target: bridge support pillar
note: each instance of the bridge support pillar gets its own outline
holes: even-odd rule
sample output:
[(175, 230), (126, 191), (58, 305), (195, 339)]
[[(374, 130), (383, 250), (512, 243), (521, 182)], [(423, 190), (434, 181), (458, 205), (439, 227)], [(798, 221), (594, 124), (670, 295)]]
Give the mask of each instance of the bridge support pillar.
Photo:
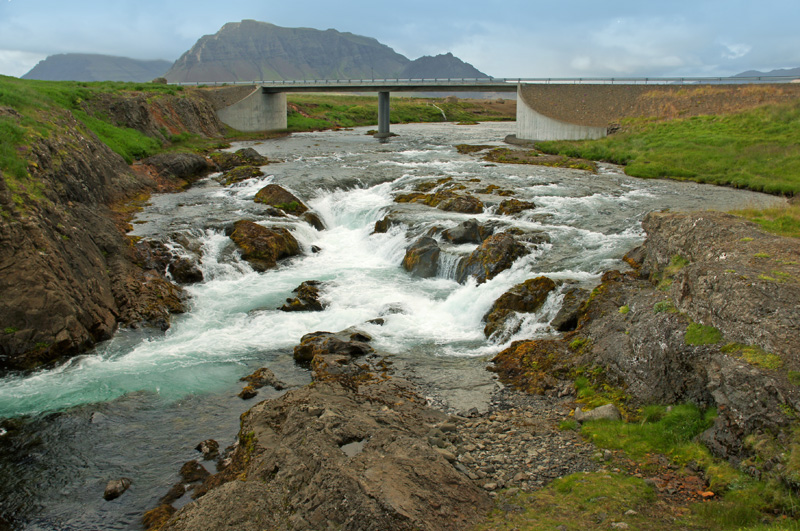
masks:
[(265, 92), (262, 87), (258, 87), (244, 99), (232, 105), (217, 111), (218, 118), (227, 125), (237, 130), (247, 132), (281, 130), (287, 128), (287, 113), (286, 94), (278, 92)]
[(390, 129), (390, 94), (387, 90), (386, 92), (379, 92), (378, 132), (375, 136), (378, 138), (385, 138), (391, 136)]

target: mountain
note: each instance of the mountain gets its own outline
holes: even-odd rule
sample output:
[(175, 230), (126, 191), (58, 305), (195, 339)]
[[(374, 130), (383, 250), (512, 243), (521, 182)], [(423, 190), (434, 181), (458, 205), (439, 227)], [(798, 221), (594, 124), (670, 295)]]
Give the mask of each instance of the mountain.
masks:
[(485, 78), (490, 76), (479, 71), (470, 64), (465, 62), (449, 53), (435, 56), (424, 56), (413, 61), (407, 65), (399, 75), (400, 79), (423, 79), (446, 78)]
[(486, 77), (472, 67), (450, 54), (433, 57), (425, 57), (412, 61), (373, 38), (338, 31), (333, 29), (287, 28), (253, 20), (244, 20), (240, 22), (225, 24), (216, 34), (203, 36), (193, 47), (179, 58), (165, 76), (171, 82), (255, 81), (263, 80), (342, 79), (372, 79), (422, 77), (416, 72), (428, 74), (423, 77)]
[(779, 69), (768, 72), (764, 72), (753, 70), (740, 73), (733, 76), (734, 77), (800, 77), (800, 67), (796, 68), (786, 69)]
[(171, 66), (170, 61), (160, 60), (138, 60), (129, 58), (95, 54), (84, 54), (69, 53), (52, 55), (41, 61), (31, 70), (22, 76), (23, 79), (50, 80), (59, 81), (65, 80), (80, 81), (123, 81), (146, 82), (163, 75)]

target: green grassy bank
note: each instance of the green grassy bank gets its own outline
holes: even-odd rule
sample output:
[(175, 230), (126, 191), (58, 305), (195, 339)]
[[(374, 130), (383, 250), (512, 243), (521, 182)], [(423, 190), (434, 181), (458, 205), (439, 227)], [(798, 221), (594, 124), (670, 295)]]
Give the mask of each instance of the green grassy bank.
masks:
[[(623, 120), (621, 132), (598, 140), (541, 142), (537, 146), (543, 152), (625, 165), (625, 174), (642, 178), (667, 178), (730, 186), (778, 195), (800, 196), (800, 99), (790, 103), (768, 105), (732, 114), (699, 116), (665, 121), (642, 118)], [(761, 210), (750, 209), (734, 212), (760, 224), (767, 230), (785, 236), (800, 237), (800, 203), (780, 208)]]
[(537, 146), (545, 152), (605, 161), (624, 165), (627, 175), (645, 178), (672, 178), (731, 186), (775, 194), (800, 195), (800, 100), (787, 104), (764, 106), (734, 114), (690, 117), (663, 122), (641, 118), (624, 120), (621, 132), (598, 140), (545, 142)]

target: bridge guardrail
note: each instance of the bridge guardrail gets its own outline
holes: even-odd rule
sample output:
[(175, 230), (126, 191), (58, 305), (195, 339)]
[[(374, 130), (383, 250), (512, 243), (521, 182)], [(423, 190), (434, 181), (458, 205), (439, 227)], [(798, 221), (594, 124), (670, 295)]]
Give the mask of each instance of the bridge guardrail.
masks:
[(271, 86), (314, 86), (361, 85), (365, 87), (393, 85), (413, 85), (451, 86), (484, 84), (488, 85), (527, 84), (689, 84), (744, 84), (800, 82), (796, 76), (758, 76), (756, 77), (620, 77), (603, 78), (599, 77), (575, 78), (478, 78), (378, 79), (270, 80), (187, 82), (174, 82), (170, 85), (197, 86), (255, 85)]

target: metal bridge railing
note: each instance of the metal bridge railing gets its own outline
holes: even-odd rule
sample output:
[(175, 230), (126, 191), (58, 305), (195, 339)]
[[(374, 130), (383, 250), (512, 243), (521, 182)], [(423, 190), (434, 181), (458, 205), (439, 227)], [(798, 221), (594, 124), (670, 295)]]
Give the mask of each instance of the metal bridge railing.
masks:
[(641, 84), (649, 85), (670, 84), (743, 84), (800, 82), (800, 79), (794, 76), (759, 76), (755, 77), (619, 77), (604, 78), (600, 77), (576, 78), (469, 78), (395, 79), (343, 79), (303, 80), (272, 80), (185, 82), (169, 83), (175, 85), (201, 86), (248, 85), (279, 86), (314, 86), (329, 87), (339, 85), (381, 86), (394, 85), (420, 85), (443, 86), (474, 85), (541, 84), (618, 84), (622, 85)]

